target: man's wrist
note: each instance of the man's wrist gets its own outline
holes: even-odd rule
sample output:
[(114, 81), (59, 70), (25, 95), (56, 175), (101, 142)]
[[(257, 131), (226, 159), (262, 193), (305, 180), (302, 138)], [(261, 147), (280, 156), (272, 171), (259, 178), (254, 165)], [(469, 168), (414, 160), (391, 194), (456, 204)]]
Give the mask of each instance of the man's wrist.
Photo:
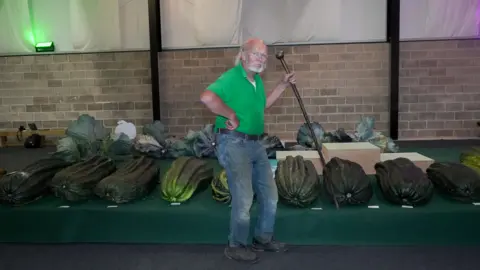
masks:
[(231, 111), (233, 112), (230, 112), (227, 116), (228, 119), (232, 119), (236, 117), (236, 116), (235, 112)]
[(278, 86), (282, 88), (282, 90), (284, 90), (289, 86), (289, 82), (286, 82), (282, 80), (278, 83)]

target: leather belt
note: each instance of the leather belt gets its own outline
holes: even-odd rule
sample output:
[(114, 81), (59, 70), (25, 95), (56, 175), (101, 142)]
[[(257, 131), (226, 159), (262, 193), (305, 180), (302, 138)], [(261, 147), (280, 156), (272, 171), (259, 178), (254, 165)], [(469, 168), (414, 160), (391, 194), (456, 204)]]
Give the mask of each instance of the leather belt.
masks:
[(218, 128), (218, 133), (223, 134), (227, 134), (232, 135), (236, 137), (241, 138), (248, 140), (260, 140), (261, 136), (262, 135), (251, 135), (236, 131), (232, 130), (224, 129), (220, 128), (219, 130)]

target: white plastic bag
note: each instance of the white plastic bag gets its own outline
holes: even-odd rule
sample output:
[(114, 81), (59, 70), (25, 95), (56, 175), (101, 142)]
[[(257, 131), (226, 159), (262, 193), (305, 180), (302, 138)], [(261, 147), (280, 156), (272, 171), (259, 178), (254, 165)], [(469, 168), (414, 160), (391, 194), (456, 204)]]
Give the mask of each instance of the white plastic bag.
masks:
[(123, 133), (128, 136), (131, 140), (135, 139), (136, 135), (136, 128), (134, 124), (130, 122), (127, 122), (123, 120), (121, 120), (116, 123), (118, 124), (115, 129), (115, 137), (117, 138), (119, 137), (121, 133)]

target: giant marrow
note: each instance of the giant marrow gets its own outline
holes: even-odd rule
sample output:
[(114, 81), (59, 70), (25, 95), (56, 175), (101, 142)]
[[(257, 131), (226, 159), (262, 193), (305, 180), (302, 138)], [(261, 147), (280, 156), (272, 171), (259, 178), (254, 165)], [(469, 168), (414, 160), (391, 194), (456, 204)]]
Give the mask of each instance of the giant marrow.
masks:
[(51, 182), (51, 187), (53, 192), (56, 196), (68, 201), (80, 201), (88, 199), (92, 196), (94, 187), (103, 179), (115, 171), (115, 164), (111, 159), (101, 156), (95, 155), (84, 161), (77, 163), (58, 172), (53, 178)]
[(475, 147), (461, 153), (460, 156), (460, 162), (465, 165), (476, 170), (476, 171), (480, 173), (480, 148), (476, 147)]
[(72, 164), (61, 159), (52, 157), (38, 160), (28, 165), (21, 170), (8, 173), (1, 177), (0, 175), (0, 202), (11, 205), (20, 205), (27, 204), (36, 200), (48, 193), (48, 184), (57, 172)]
[(143, 197), (150, 193), (155, 186), (158, 170), (154, 160), (145, 156), (141, 156), (124, 163), (112, 174), (101, 180), (96, 186), (94, 190), (95, 194), (101, 198), (120, 204), (121, 203), (126, 203)]
[(231, 202), (231, 197), (228, 185), (227, 177), (225, 169), (222, 169), (220, 173), (211, 181), (211, 185), (212, 195), (213, 199), (218, 202), (228, 204)]
[(165, 200), (172, 203), (177, 202), (184, 202), (190, 199), (197, 189), (197, 188), (202, 187), (204, 183), (210, 184), (210, 182), (214, 176), (214, 170), (206, 161), (195, 157), (188, 156), (183, 156), (178, 158), (174, 161), (161, 180), (161, 197)]

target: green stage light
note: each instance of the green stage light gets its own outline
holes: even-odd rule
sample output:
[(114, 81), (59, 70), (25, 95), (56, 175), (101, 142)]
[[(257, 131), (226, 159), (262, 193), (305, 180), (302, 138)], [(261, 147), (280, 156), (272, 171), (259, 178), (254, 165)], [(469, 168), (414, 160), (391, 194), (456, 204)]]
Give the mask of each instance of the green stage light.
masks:
[(36, 52), (51, 52), (55, 50), (55, 47), (53, 42), (41, 42), (36, 44), (35, 47)]

